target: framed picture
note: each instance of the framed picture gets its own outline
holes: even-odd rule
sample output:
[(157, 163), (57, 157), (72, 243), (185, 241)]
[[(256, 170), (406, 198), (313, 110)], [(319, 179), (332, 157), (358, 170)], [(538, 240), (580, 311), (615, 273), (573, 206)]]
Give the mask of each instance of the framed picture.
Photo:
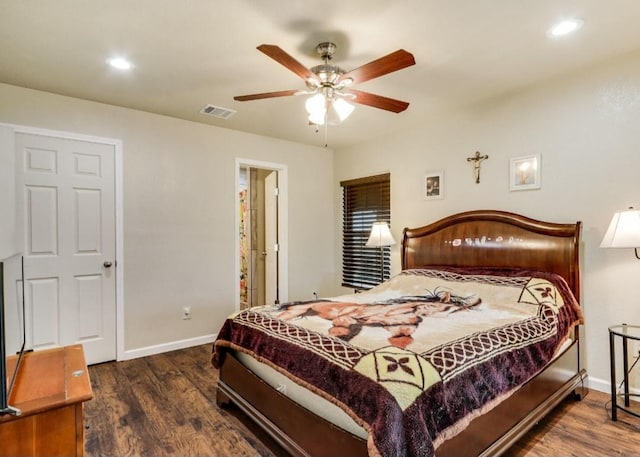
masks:
[(424, 198), (427, 200), (444, 199), (444, 171), (433, 171), (431, 172), (427, 172), (424, 178), (423, 185), (423, 190)]
[(510, 159), (510, 165), (509, 170), (510, 176), (509, 180), (510, 186), (510, 191), (537, 189), (541, 187), (540, 181), (541, 173), (541, 155), (532, 155), (528, 156), (518, 157)]

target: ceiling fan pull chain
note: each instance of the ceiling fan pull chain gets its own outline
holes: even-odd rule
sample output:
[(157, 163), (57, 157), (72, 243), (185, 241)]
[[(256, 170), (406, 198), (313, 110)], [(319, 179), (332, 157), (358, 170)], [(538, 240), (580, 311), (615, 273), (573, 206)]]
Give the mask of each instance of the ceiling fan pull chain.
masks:
[(325, 143), (324, 147), (327, 148), (328, 146), (328, 110), (329, 109), (325, 110), (325, 120), (324, 124), (325, 136)]

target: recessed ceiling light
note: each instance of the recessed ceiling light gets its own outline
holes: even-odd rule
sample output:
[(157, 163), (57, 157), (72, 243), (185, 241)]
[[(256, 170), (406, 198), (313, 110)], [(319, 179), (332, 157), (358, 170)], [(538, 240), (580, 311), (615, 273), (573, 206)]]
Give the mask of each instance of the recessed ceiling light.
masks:
[(576, 31), (581, 28), (584, 22), (580, 19), (568, 19), (560, 22), (551, 27), (548, 31), (548, 35), (552, 37), (559, 37), (567, 35), (572, 33)]
[(107, 63), (112, 67), (121, 70), (128, 70), (132, 68), (132, 64), (130, 62), (123, 58), (112, 58), (107, 60)]

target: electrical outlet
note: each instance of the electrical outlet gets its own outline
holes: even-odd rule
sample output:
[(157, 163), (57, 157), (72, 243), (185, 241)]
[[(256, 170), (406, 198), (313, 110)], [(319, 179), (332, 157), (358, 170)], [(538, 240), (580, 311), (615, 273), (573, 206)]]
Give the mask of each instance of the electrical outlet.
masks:
[(316, 290), (312, 290), (312, 292), (311, 292), (313, 296), (313, 297), (316, 301), (318, 298), (318, 292)]
[(191, 306), (184, 306), (183, 308), (182, 319), (185, 320), (190, 320), (191, 318)]

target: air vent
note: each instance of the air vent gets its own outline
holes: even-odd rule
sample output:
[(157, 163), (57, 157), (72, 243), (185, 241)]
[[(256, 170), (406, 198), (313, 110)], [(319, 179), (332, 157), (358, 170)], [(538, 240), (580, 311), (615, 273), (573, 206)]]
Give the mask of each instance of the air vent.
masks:
[(230, 109), (212, 105), (206, 104), (200, 111), (201, 114), (203, 114), (223, 119), (227, 119), (234, 115), (236, 111)]

